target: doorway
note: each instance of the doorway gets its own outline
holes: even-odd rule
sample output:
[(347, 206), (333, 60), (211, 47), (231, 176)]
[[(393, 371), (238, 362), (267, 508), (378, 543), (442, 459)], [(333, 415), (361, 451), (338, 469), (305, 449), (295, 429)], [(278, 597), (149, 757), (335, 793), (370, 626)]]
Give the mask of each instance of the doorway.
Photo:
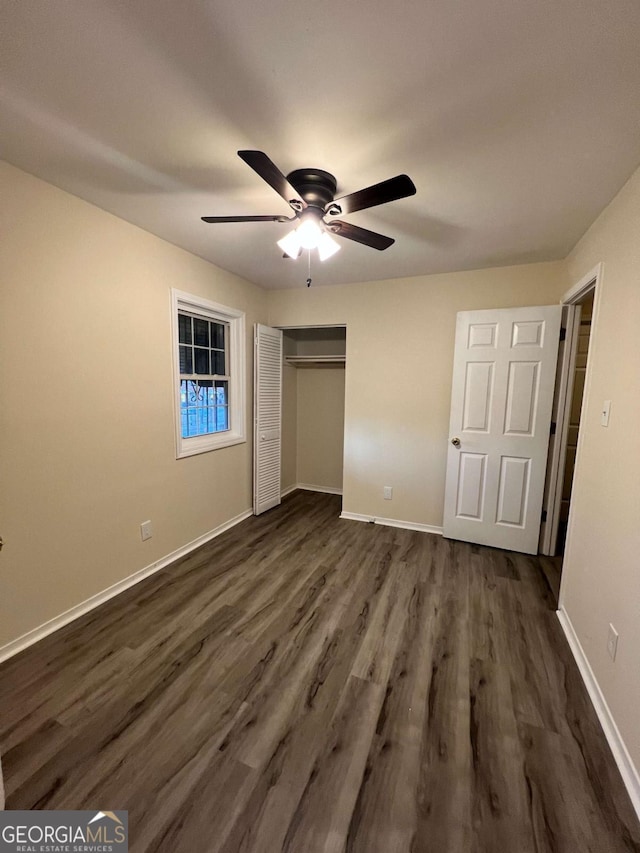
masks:
[(346, 326), (325, 326), (321, 327), (282, 327), (283, 334), (282, 450), (281, 478), (283, 496), (296, 488), (342, 495), (343, 481), (346, 341)]
[(573, 377), (573, 387), (570, 399), (565, 461), (561, 479), (562, 484), (558, 532), (555, 549), (556, 555), (562, 557), (564, 552), (577, 450), (582, 405), (584, 394), (587, 361), (590, 341), (594, 296), (593, 288), (577, 306), (580, 310), (577, 325), (578, 336)]
[(571, 516), (571, 496), (575, 470), (579, 458), (580, 426), (588, 380), (588, 357), (592, 342), (598, 303), (598, 280), (602, 272), (599, 266), (573, 287), (562, 299), (564, 339), (561, 339), (547, 474), (539, 551), (549, 559), (542, 561), (551, 587), (558, 599), (562, 570), (562, 563)]

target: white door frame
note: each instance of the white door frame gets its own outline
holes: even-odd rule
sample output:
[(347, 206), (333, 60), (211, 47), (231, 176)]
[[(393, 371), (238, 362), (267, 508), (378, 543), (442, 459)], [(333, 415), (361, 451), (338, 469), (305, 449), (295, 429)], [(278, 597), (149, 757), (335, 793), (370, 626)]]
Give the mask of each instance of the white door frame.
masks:
[[(599, 263), (564, 294), (560, 300), (561, 304), (570, 308), (567, 325), (564, 355), (558, 379), (560, 383), (556, 417), (556, 437), (548, 477), (548, 485), (547, 522), (541, 535), (540, 552), (546, 555), (554, 555), (556, 550), (568, 439), (570, 409), (577, 352), (577, 340), (580, 317), (579, 305), (590, 292), (594, 290), (594, 299), (589, 347), (592, 348), (599, 307), (600, 286), (603, 272), (603, 264)], [(581, 410), (581, 420), (588, 400), (591, 374), (589, 357), (587, 360), (584, 392)], [(581, 431), (579, 431), (575, 468), (576, 472), (580, 461)], [(571, 525), (571, 509), (570, 511), (567, 532), (567, 544)]]

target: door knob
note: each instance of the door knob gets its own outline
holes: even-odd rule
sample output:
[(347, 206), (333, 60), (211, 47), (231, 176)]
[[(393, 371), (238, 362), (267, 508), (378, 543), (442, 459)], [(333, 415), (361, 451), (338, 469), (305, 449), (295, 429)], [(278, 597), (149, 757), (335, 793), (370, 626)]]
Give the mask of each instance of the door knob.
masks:
[(451, 439), (451, 443), (454, 447), (458, 448), (462, 445), (461, 444), (460, 438), (456, 437), (455, 437)]

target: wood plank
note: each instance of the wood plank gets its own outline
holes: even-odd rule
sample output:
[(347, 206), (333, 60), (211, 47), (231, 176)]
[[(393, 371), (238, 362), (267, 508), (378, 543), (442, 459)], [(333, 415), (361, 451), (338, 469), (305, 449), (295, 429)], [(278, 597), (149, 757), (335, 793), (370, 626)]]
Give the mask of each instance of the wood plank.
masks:
[(369, 749), (385, 694), (383, 686), (350, 676), (345, 686), (342, 697), (331, 724), (327, 742), (320, 756), (315, 763), (298, 807), (293, 817), (282, 848), (283, 853), (341, 853), (344, 847), (349, 825), (363, 778)]

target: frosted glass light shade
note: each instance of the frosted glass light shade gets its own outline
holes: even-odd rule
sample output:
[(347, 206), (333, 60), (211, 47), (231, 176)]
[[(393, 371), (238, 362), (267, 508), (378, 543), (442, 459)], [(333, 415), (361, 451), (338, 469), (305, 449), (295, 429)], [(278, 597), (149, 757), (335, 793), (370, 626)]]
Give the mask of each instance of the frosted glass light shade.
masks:
[(283, 238), (276, 243), (290, 258), (296, 259), (299, 256), (302, 246), (296, 230), (290, 232)]
[(301, 221), (301, 223), (296, 230), (300, 244), (305, 249), (313, 249), (317, 247), (322, 236), (323, 232), (316, 220), (311, 218), (306, 218)]
[(342, 246), (326, 232), (323, 232), (317, 246), (320, 259), (322, 262), (334, 255)]

